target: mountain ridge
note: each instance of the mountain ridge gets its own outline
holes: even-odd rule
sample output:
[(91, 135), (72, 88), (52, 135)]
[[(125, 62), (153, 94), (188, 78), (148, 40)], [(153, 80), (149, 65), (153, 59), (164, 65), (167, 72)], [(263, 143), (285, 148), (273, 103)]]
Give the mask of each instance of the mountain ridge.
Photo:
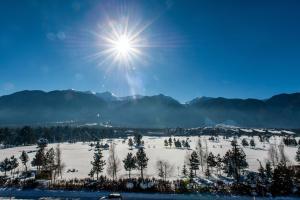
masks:
[(217, 124), (229, 122), (243, 127), (300, 128), (300, 93), (283, 94), (279, 94), (263, 100), (251, 98), (246, 99), (232, 98), (234, 99), (219, 97), (215, 98), (211, 97), (197, 97), (186, 103), (181, 103), (172, 97), (161, 94), (149, 96), (145, 96), (139, 95), (135, 96), (119, 97), (107, 91), (106, 92), (98, 93), (88, 91), (64, 90), (56, 90), (47, 92), (40, 90), (24, 90), (8, 95), (0, 96), (0, 125), (13, 124), (25, 124), (55, 122), (68, 121), (74, 121), (79, 123), (90, 122), (109, 122), (116, 126), (149, 127), (193, 127), (204, 126), (208, 124)]

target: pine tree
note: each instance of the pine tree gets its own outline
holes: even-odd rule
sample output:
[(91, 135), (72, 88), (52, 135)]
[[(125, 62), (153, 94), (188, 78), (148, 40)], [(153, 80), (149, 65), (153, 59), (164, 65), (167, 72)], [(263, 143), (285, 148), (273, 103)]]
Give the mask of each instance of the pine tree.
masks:
[(283, 195), (291, 194), (290, 193), (293, 187), (293, 171), (292, 169), (287, 167), (285, 162), (280, 162), (274, 170), (273, 178), (272, 183), (272, 190), (274, 194)]
[(187, 168), (185, 164), (183, 166), (182, 173), (185, 178), (188, 174)]
[(93, 157), (93, 161), (91, 161), (92, 167), (92, 168), (89, 175), (93, 178), (96, 173), (96, 178), (98, 181), (99, 177), (99, 174), (103, 172), (104, 167), (106, 163), (104, 159), (103, 161), (103, 157), (102, 152), (100, 148), (96, 149)]
[(128, 171), (128, 176), (130, 180), (131, 176), (130, 178), (131, 175), (131, 171), (137, 167), (136, 164), (136, 160), (135, 155), (134, 157), (132, 153), (128, 153), (126, 157), (123, 161), (125, 170)]
[(40, 148), (35, 155), (35, 156), (32, 161), (31, 164), (32, 166), (36, 166), (37, 168), (38, 173), (40, 171), (42, 166), (43, 166), (45, 161), (45, 157), (44, 148)]
[(226, 175), (228, 176), (232, 176), (234, 171), (233, 166), (232, 158), (232, 154), (231, 150), (228, 150), (225, 154), (222, 160), (223, 164), (223, 169), (224, 173), (228, 174)]
[(11, 174), (14, 174), (14, 171), (19, 165), (18, 159), (14, 156), (11, 157), (9, 163), (10, 161), (10, 166)]
[(215, 159), (216, 160), (216, 164), (217, 172), (219, 175), (222, 167), (222, 159), (220, 155), (221, 154), (218, 154)]
[(211, 175), (211, 173), (208, 167), (207, 166), (205, 173), (205, 175), (208, 179)]
[(188, 150), (190, 147), (190, 145), (187, 139), (185, 142), (185, 146)]
[(143, 142), (142, 141), (142, 135), (140, 134), (135, 134), (134, 137), (134, 141), (137, 147), (140, 147), (141, 146)]
[(130, 146), (130, 150), (132, 150), (133, 144), (134, 146), (132, 138), (129, 138), (128, 143), (129, 148)]
[(20, 158), (21, 161), (25, 168), (25, 172), (27, 172), (27, 163), (29, 160), (28, 154), (24, 151), (22, 151)]
[(210, 152), (207, 158), (207, 168), (211, 167), (211, 169), (214, 167), (216, 167), (216, 163), (217, 165), (215, 158), (215, 157), (212, 152)]
[(198, 169), (199, 171), (199, 159), (197, 153), (194, 151), (193, 151), (190, 157), (189, 161), (190, 165), (190, 169), (194, 171), (194, 175), (196, 176), (197, 172)]
[(44, 168), (48, 170), (52, 170), (53, 167), (55, 163), (55, 152), (53, 148), (51, 148), (46, 152), (45, 157)]
[(51, 148), (46, 152), (45, 157), (45, 159), (44, 166), (43, 166), (45, 170), (49, 171), (51, 177), (51, 181), (53, 177), (53, 173), (56, 168), (55, 163), (55, 152), (53, 148)]
[(267, 179), (269, 179), (269, 181), (272, 177), (272, 172), (271, 163), (268, 161), (267, 161), (265, 166), (265, 170)]
[(255, 148), (256, 145), (254, 140), (253, 137), (250, 141), (250, 146), (253, 148)]
[(136, 154), (137, 166), (141, 173), (141, 177), (143, 180), (144, 176), (143, 176), (144, 174), (143, 173), (145, 168), (147, 168), (148, 161), (149, 159), (147, 157), (145, 152), (143, 148), (139, 148), (139, 149)]
[(176, 148), (181, 148), (182, 146), (180, 141), (179, 140), (178, 138), (177, 140), (175, 140), (174, 144)]
[(1, 163), (0, 161), (0, 171), (4, 172), (4, 176), (6, 176), (8, 171), (12, 170), (11, 169), (11, 163), (9, 158), (5, 158)]
[(242, 146), (247, 147), (245, 146), (249, 146), (249, 144), (246, 138), (243, 138), (242, 141)]
[(195, 176), (195, 175), (192, 168), (191, 167), (190, 165), (189, 172), (189, 179), (191, 183), (192, 181)]
[(167, 147), (168, 147), (169, 144), (167, 139), (165, 139), (164, 142), (164, 146)]
[(171, 136), (168, 141), (170, 148), (172, 147), (172, 143), (173, 143)]
[(236, 182), (239, 182), (240, 176), (240, 171), (243, 169), (248, 167), (248, 164), (246, 160), (246, 156), (244, 152), (241, 148), (238, 147), (237, 142), (232, 141), (234, 142), (230, 143), (232, 144), (232, 149), (227, 151), (223, 159), (225, 173), (229, 174), (227, 175), (229, 176), (233, 176), (236, 180)]

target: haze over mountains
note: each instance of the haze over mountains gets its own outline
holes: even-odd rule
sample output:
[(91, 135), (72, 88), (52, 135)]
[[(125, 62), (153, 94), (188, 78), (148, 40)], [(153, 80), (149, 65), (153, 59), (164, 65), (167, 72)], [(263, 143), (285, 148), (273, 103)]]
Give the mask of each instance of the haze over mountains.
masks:
[(300, 128), (300, 93), (286, 94), (279, 94), (265, 100), (251, 99), (238, 99), (216, 98), (202, 97), (194, 99), (184, 104), (181, 103), (171, 97), (162, 94), (151, 96), (138, 96), (118, 97), (109, 92), (100, 93), (84, 92), (71, 90), (55, 91), (47, 92), (34, 90), (36, 91), (23, 91), (0, 97), (0, 126), (13, 125), (36, 124), (72, 121), (79, 123), (100, 123), (109, 122), (114, 126), (139, 127), (153, 127), (157, 128), (170, 127), (194, 127), (220, 124), (220, 123), (245, 127)]

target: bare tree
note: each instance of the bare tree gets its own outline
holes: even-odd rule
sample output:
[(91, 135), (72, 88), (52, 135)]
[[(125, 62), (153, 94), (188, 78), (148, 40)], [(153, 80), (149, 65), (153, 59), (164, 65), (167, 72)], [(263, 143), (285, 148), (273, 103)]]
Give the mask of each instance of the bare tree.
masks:
[(54, 180), (56, 176), (60, 176), (62, 179), (62, 170), (63, 170), (65, 166), (63, 162), (62, 164), (61, 153), (61, 151), (59, 143), (56, 147), (55, 154), (55, 162), (56, 168), (54, 178)]
[(172, 177), (172, 175), (174, 171), (174, 166), (169, 163), (168, 161), (162, 160), (158, 160), (157, 162), (157, 166), (158, 176), (162, 178), (165, 182), (171, 175)]
[(279, 145), (278, 145), (280, 160), (281, 163), (282, 161), (285, 165), (289, 160), (288, 157), (285, 152), (284, 148), (284, 144), (282, 143)]
[(204, 170), (204, 166), (206, 162), (205, 159), (205, 154), (204, 147), (203, 147), (201, 138), (199, 136), (197, 143), (196, 142), (196, 147), (197, 153), (199, 157), (199, 163), (201, 167), (202, 173)]
[(121, 169), (120, 159), (117, 156), (116, 150), (116, 146), (113, 142), (109, 150), (109, 155), (107, 165), (107, 174), (111, 176), (113, 179), (113, 180), (117, 179), (117, 174)]
[(273, 166), (274, 167), (278, 164), (279, 160), (279, 158), (277, 146), (276, 144), (270, 144), (269, 150), (268, 151), (268, 155), (269, 159)]

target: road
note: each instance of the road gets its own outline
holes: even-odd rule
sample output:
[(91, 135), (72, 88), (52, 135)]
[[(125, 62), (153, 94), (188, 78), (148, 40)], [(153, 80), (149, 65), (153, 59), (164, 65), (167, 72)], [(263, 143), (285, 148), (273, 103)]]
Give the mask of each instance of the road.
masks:
[[(51, 200), (68, 200), (72, 199), (81, 200), (95, 200), (107, 195), (109, 192), (97, 192), (75, 191), (63, 191), (55, 190), (57, 191), (47, 190), (43, 190), (35, 189), (29, 190), (7, 189), (0, 189), (0, 199), (10, 199), (11, 196), (14, 199), (21, 199), (46, 200), (44, 199)], [(200, 200), (198, 199), (205, 200), (253, 200), (253, 197), (229, 196), (222, 196), (210, 194), (191, 194), (187, 195), (181, 194), (163, 194), (141, 193), (121, 193), (124, 200), (130, 199), (131, 200), (191, 200)], [(279, 198), (272, 198), (272, 200), (295, 200), (300, 198), (286, 197)], [(266, 200), (271, 198), (254, 198), (257, 200)]]

